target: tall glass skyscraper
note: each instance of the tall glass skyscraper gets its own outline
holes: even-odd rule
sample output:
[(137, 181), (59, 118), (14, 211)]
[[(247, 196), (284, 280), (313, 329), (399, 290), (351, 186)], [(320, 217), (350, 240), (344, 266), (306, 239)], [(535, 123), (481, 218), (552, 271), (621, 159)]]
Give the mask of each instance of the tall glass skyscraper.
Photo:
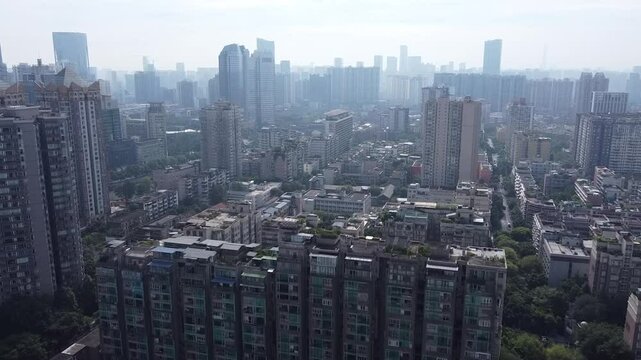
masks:
[(483, 64), (483, 74), (496, 75), (500, 75), (501, 66), (502, 39), (496, 39), (494, 40), (489, 40), (485, 42)]
[(53, 32), (53, 39), (55, 59), (56, 66), (60, 69), (66, 67), (70, 67), (84, 79), (88, 79), (90, 74), (89, 71), (89, 62), (87, 42), (87, 37), (85, 33), (63, 32)]

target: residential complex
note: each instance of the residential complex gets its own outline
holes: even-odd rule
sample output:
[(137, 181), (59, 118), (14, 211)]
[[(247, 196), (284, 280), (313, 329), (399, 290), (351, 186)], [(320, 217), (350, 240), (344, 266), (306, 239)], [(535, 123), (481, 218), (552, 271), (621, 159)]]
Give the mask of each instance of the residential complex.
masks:
[(104, 355), (107, 359), (150, 357), (168, 359), (207, 357), (229, 359), (324, 359), (429, 358), (437, 355), (449, 359), (497, 358), (500, 351), (501, 322), (506, 281), (505, 254), (501, 249), (452, 247), (448, 254), (434, 260), (410, 253), (403, 255), (390, 252), (378, 240), (325, 238), (302, 233), (280, 241), (277, 248), (264, 252), (255, 244), (235, 244), (219, 241), (191, 239), (166, 239), (163, 246), (129, 248), (122, 242), (112, 241), (98, 266), (99, 317)]

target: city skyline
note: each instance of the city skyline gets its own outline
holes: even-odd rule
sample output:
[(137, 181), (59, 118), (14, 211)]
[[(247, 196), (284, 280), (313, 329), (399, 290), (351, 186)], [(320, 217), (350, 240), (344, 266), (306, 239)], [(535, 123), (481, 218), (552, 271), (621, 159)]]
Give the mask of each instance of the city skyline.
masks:
[[(287, 59), (298, 65), (332, 65), (334, 57), (343, 57), (345, 66), (355, 65), (358, 60), (370, 65), (375, 55), (399, 56), (399, 45), (407, 45), (409, 56), (420, 55), (424, 61), (438, 65), (465, 62), (468, 68), (481, 68), (483, 59), (483, 41), (495, 38), (503, 39), (502, 69), (537, 68), (546, 63), (549, 68), (580, 69), (588, 68), (629, 71), (640, 54), (638, 48), (631, 46), (636, 28), (634, 21), (641, 13), (641, 4), (627, 0), (605, 4), (595, 1), (565, 1), (561, 4), (549, 1), (533, 4), (518, 4), (518, 9), (504, 0), (497, 0), (479, 4), (466, 1), (451, 4), (440, 2), (420, 3), (411, 0), (403, 4), (368, 6), (361, 2), (312, 1), (298, 2), (280, 0), (275, 3), (188, 0), (177, 7), (170, 1), (155, 2), (153, 7), (144, 1), (131, 5), (124, 11), (119, 0), (110, 0), (88, 5), (66, 0), (76, 10), (67, 14), (65, 3), (46, 3), (35, 5), (36, 0), (30, 0), (6, 6), (8, 13), (29, 11), (33, 16), (32, 25), (18, 37), (0, 37), (5, 63), (12, 65), (41, 58), (47, 63), (54, 63), (51, 33), (57, 31), (74, 31), (87, 33), (90, 62), (93, 66), (123, 70), (139, 70), (141, 56), (147, 55), (154, 59), (158, 69), (174, 68), (176, 62), (184, 62), (188, 69), (217, 66), (216, 58), (223, 46), (230, 43), (253, 44), (257, 36), (275, 41), (278, 48), (277, 61)], [(1, 34), (18, 27), (18, 17), (9, 16), (0, 26)], [(87, 16), (77, 17), (75, 13), (102, 13), (100, 17)], [(154, 37), (138, 29), (154, 29)], [(117, 17), (119, 21), (117, 28), (108, 20)], [(21, 46), (25, 41), (35, 45), (28, 48)], [(361, 17), (350, 17), (354, 13), (359, 13)]]

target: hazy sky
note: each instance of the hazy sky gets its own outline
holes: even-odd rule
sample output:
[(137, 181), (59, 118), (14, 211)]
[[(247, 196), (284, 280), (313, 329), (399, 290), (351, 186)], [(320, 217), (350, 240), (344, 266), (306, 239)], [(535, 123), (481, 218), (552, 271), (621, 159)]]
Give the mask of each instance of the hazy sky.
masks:
[(469, 68), (482, 65), (483, 40), (495, 38), (503, 38), (503, 69), (540, 67), (543, 62), (543, 49), (547, 45), (547, 65), (556, 68), (599, 68), (626, 70), (641, 63), (641, 0), (331, 0), (2, 0), (0, 19), (0, 41), (5, 63), (31, 62), (40, 56), (46, 62), (54, 62), (51, 31), (75, 31), (88, 33), (90, 65), (105, 68), (136, 70), (141, 68), (141, 57), (146, 54), (154, 58), (157, 68), (174, 68), (176, 62), (185, 62), (188, 70), (198, 67), (216, 67), (218, 53), (225, 44), (237, 42), (254, 50), (256, 36), (276, 41), (276, 60), (290, 59), (294, 65), (331, 64), (334, 57), (342, 57), (346, 66), (361, 60), (371, 66), (375, 54), (398, 56), (399, 44), (408, 44), (410, 55), (421, 55), (424, 61), (438, 64), (466, 62)]

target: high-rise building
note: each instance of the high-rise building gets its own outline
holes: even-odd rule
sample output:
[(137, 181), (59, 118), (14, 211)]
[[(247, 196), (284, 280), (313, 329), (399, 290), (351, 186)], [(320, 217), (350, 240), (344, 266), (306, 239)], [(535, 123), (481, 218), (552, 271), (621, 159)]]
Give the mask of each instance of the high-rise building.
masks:
[(343, 66), (343, 59), (339, 57), (335, 57), (337, 58), (334, 58), (334, 67), (338, 68), (342, 68)]
[(584, 72), (577, 81), (575, 87), (575, 112), (578, 114), (589, 113), (591, 109), (592, 97), (594, 91), (603, 92), (608, 92), (609, 80), (603, 73), (597, 73), (593, 74), (588, 72)]
[(628, 299), (626, 316), (626, 320), (624, 328), (624, 340), (633, 353), (633, 358), (636, 360), (641, 359), (641, 344), (640, 339), (641, 331), (641, 290), (637, 289), (633, 289)]
[(70, 67), (84, 79), (88, 80), (90, 79), (88, 50), (87, 41), (87, 37), (85, 33), (66, 32), (52, 32), (56, 67), (60, 70), (66, 67)]
[(408, 63), (408, 49), (407, 45), (401, 45), (400, 47), (399, 68), (399, 72), (402, 74), (407, 74), (409, 70)]
[(257, 128), (274, 123), (275, 87), (274, 43), (263, 39), (258, 39), (257, 50), (253, 52), (249, 60), (247, 78), (247, 94), (245, 113), (248, 120), (253, 121)]
[(518, 133), (516, 132), (526, 133), (531, 130), (534, 113), (534, 107), (527, 105), (526, 99), (523, 98), (516, 100), (507, 105), (506, 110), (507, 123), (508, 125), (507, 147), (510, 151), (510, 154), (514, 152), (512, 145), (513, 134)]
[(242, 110), (236, 105), (229, 102), (219, 102), (212, 106), (201, 109), (200, 114), (202, 143), (201, 141), (201, 168), (206, 170), (213, 168), (223, 169), (228, 171), (231, 178), (235, 178), (241, 175), (241, 164), (240, 160), (242, 150), (241, 123), (243, 119)]
[(404, 134), (409, 132), (409, 108), (396, 106), (391, 108), (389, 112), (389, 122), (388, 127), (391, 132), (395, 132), (397, 133)]
[(498, 359), (501, 346), (501, 326), (506, 278), (505, 252), (500, 249), (469, 247), (450, 247), (447, 254), (429, 259), (417, 254), (411, 256), (391, 252), (378, 243), (359, 239), (334, 239), (299, 233), (279, 242), (278, 258), (267, 249), (257, 256), (258, 244), (236, 244), (187, 236), (165, 240), (164, 246), (152, 248), (131, 248), (121, 241), (112, 241), (97, 266), (101, 337), (105, 359), (144, 358), (284, 359), (431, 359)]
[[(641, 105), (641, 73), (634, 72), (629, 74), (629, 77), (626, 84), (626, 90), (629, 95), (629, 99), (630, 105), (634, 105), (637, 106)], [(0, 63), (2, 62), (0, 58)]]
[(180, 62), (178, 63), (176, 63), (176, 77), (178, 81), (181, 81), (185, 79), (186, 78), (185, 65), (184, 63)]
[(160, 139), (163, 153), (160, 158), (163, 158), (167, 156), (167, 138), (166, 134), (167, 126), (167, 114), (163, 103), (150, 103), (146, 115), (147, 135), (147, 139)]
[(581, 167), (586, 175), (592, 176), (595, 166), (605, 166), (621, 175), (641, 175), (641, 159), (638, 155), (641, 151), (641, 113), (632, 113), (630, 114), (578, 114), (575, 130), (575, 160)]
[(337, 109), (325, 113), (326, 134), (336, 137), (336, 150), (338, 156), (349, 151), (353, 134), (353, 117), (348, 111)]
[(178, 105), (184, 108), (196, 108), (196, 83), (188, 80), (184, 80), (177, 83), (177, 87)]
[(594, 91), (592, 94), (591, 106), (590, 111), (591, 113), (621, 114), (626, 112), (628, 100), (628, 93), (618, 92)]
[(485, 40), (483, 63), (483, 74), (494, 75), (500, 75), (501, 71), (501, 63), (502, 43), (502, 39)]
[(162, 96), (160, 85), (160, 80), (155, 71), (138, 71), (134, 73), (135, 93), (135, 98), (136, 102), (142, 104), (142, 103), (157, 102), (161, 100)]
[(481, 103), (467, 98), (460, 100), (451, 100), (447, 89), (440, 89), (426, 88), (424, 93), (422, 138), (423, 148), (423, 186), (438, 188), (456, 188), (459, 181), (475, 181), (477, 177), (478, 163), (478, 148), (481, 119)]
[(101, 122), (102, 122), (104, 142), (106, 144), (110, 142), (123, 140), (127, 139), (126, 124), (125, 118), (120, 116), (120, 110), (117, 108), (112, 108), (110, 109), (102, 109), (102, 115)]
[(537, 114), (542, 114), (560, 116), (568, 118), (572, 115), (574, 82), (569, 79), (549, 79), (545, 79), (527, 80), (525, 88), (525, 96), (529, 104), (533, 106)]
[(383, 70), (383, 56), (381, 55), (375, 55), (374, 58), (373, 66), (379, 68), (379, 72)]
[(70, 117), (72, 142), (76, 167), (75, 171), (77, 188), (79, 194), (78, 199), (80, 210), (80, 220), (81, 226), (85, 226), (108, 215), (110, 210), (110, 205), (108, 200), (106, 158), (106, 145), (104, 141), (103, 128), (100, 124), (102, 119), (103, 103), (108, 97), (102, 95), (99, 82), (95, 82), (87, 87), (82, 87), (75, 82), (75, 77), (70, 69), (64, 69), (55, 76), (55, 83), (51, 83), (46, 86), (43, 94), (44, 104), (57, 113), (66, 113)]
[(342, 68), (333, 67), (328, 70), (330, 83), (330, 102), (333, 105), (350, 104), (370, 104), (374, 103), (378, 100), (380, 81), (380, 73), (378, 69), (374, 67), (350, 67)]
[(292, 89), (291, 64), (289, 60), (282, 60), (279, 65), (279, 70), (276, 74), (275, 91), (275, 105), (282, 106), (288, 105), (293, 102)]
[(208, 91), (207, 93), (208, 97), (209, 105), (213, 105), (218, 101), (219, 101), (221, 97), (220, 94), (220, 79), (219, 75), (215, 75), (214, 77), (208, 80)]
[(219, 95), (221, 99), (228, 101), (243, 108), (246, 106), (246, 101), (248, 81), (249, 52), (243, 45), (231, 44), (225, 46), (219, 55), (219, 81), (220, 91)]
[(386, 73), (393, 74), (398, 72), (398, 60), (397, 58), (392, 56), (388, 56), (387, 59), (387, 61)]
[(7, 65), (3, 62), (2, 51), (1, 46), (0, 48), (0, 80), (4, 80), (4, 81), (8, 80), (8, 74)]
[(0, 157), (0, 184), (6, 191), (0, 202), (3, 211), (0, 215), (0, 221), (7, 226), (0, 236), (4, 258), (0, 275), (0, 286), (4, 289), (0, 294), (0, 302), (16, 295), (51, 295), (59, 287), (77, 285), (82, 279), (84, 271), (82, 242), (80, 237), (79, 216), (73, 148), (71, 142), (71, 124), (67, 116), (41, 111), (36, 107), (22, 107), (0, 109), (0, 126), (2, 134), (3, 153)]

